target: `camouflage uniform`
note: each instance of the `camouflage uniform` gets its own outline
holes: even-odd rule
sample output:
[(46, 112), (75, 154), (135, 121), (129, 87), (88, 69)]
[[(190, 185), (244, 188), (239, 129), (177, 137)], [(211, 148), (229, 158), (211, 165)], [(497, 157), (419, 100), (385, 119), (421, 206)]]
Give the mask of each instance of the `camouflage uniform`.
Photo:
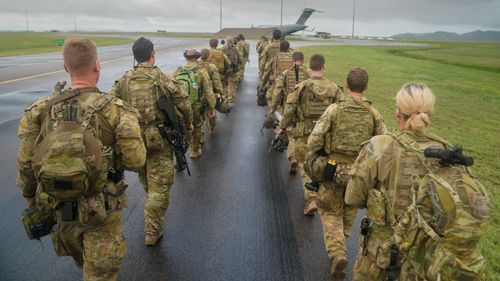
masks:
[(267, 65), (271, 63), (280, 49), (280, 40), (274, 40), (273, 38), (272, 42), (267, 45), (262, 52), (262, 53), (259, 60), (259, 89), (263, 90), (267, 90), (266, 86), (263, 81), (265, 72), (265, 68), (269, 66)]
[(283, 52), (279, 51), (276, 55), (274, 60), (266, 65), (262, 83), (263, 83), (264, 87), (268, 89), (266, 94), (266, 98), (269, 104), (273, 103), (272, 102), (272, 97), (274, 90), (276, 80), (283, 72), (287, 70), (293, 65), (292, 52), (288, 51), (289, 52)]
[[(279, 75), (277, 79), (273, 90), (271, 106), (273, 107), (273, 109), (283, 114), (284, 107), (288, 96), (290, 92), (292, 92), (296, 85), (297, 84), (309, 78), (309, 72), (307, 67), (303, 65), (298, 65), (291, 68)], [(294, 152), (294, 144), (295, 142), (293, 138), (289, 138), (289, 144), (287, 150), (288, 158), (290, 161), (294, 161), (293, 150)], [(295, 71), (297, 67), (297, 72)]]
[[(52, 239), (55, 251), (58, 256), (72, 256), (76, 264), (83, 269), (83, 280), (116, 280), (117, 274), (127, 250), (123, 235), (121, 220), (121, 209), (126, 206), (127, 199), (125, 194), (118, 197), (109, 196), (107, 214), (105, 218), (94, 222), (80, 223), (78, 219), (74, 221), (62, 221), (59, 204), (56, 199), (37, 190), (37, 180), (34, 173), (32, 162), (36, 146), (41, 139), (48, 134), (48, 129), (54, 122), (55, 111), (61, 108), (76, 99), (100, 108), (96, 113), (98, 125), (90, 127), (97, 129), (96, 136), (101, 136), (100, 139), (105, 149), (109, 150), (105, 157), (106, 165), (117, 170), (124, 169), (137, 170), (144, 165), (146, 151), (141, 137), (137, 112), (124, 102), (109, 95), (103, 95), (97, 90), (91, 90), (69, 100), (55, 105), (47, 110), (46, 105), (60, 93), (55, 93), (49, 97), (43, 97), (27, 108), (20, 122), (18, 132), (21, 142), (18, 157), (18, 172), (17, 184), (21, 189), (24, 197), (36, 197), (37, 205), (42, 208), (55, 208), (58, 220), (56, 228), (52, 230)], [(88, 198), (103, 198), (102, 191), (96, 195)], [(79, 205), (83, 199), (76, 199)], [(105, 183), (110, 189), (111, 182)], [(66, 120), (66, 116), (56, 115)]]
[(246, 64), (249, 60), (250, 45), (247, 41), (243, 40), (242, 40), (237, 43), (237, 48), (241, 51), (243, 58), (243, 63), (238, 73), (238, 77), (240, 82), (243, 80)]
[[(148, 62), (139, 63), (133, 70), (127, 72), (124, 76), (117, 80), (110, 91), (110, 95), (113, 95), (130, 103), (138, 110), (142, 113), (139, 121), (141, 128), (141, 134), (145, 139), (145, 131), (151, 129), (157, 128), (157, 125), (165, 122), (165, 118), (162, 113), (156, 109), (156, 102), (160, 97), (157, 93), (138, 82), (133, 82), (133, 79), (140, 79), (149, 83), (157, 83), (164, 93), (169, 95), (176, 108), (182, 115), (188, 128), (193, 121), (192, 112), (186, 92), (180, 90), (180, 84), (165, 74), (157, 67)], [(164, 216), (169, 204), (169, 191), (174, 179), (173, 149), (166, 140), (162, 140), (162, 148), (156, 149), (148, 148), (147, 154), (146, 165), (139, 172), (139, 178), (147, 194), (144, 212), (145, 224), (144, 229), (146, 236), (158, 237), (162, 235), (164, 227)], [(144, 94), (149, 96), (140, 100), (131, 94), (131, 88), (132, 82), (138, 85), (133, 85), (134, 90), (152, 91)]]
[(269, 40), (267, 38), (265, 39), (261, 39), (257, 42), (256, 46), (256, 50), (258, 54), (258, 63), (259, 69), (260, 71), (261, 63), (261, 57), (265, 48), (270, 44)]
[[(354, 268), (354, 281), (368, 280), (373, 281), (385, 279), (389, 256), (389, 248), (392, 244), (393, 229), (385, 210), (392, 209), (394, 217), (399, 218), (407, 207), (411, 204), (412, 176), (424, 176), (427, 171), (414, 152), (406, 149), (391, 135), (380, 135), (372, 138), (361, 150), (350, 172), (351, 179), (346, 188), (345, 203), (354, 207), (367, 208), (366, 216), (373, 222), (369, 233), (367, 245), (361, 245)], [(421, 132), (406, 130), (402, 133), (415, 141), (418, 147), (423, 150), (428, 147), (434, 147), (443, 148), (442, 144), (429, 138)], [(423, 280), (416, 277), (407, 267), (400, 272), (406, 277), (401, 280)], [(385, 187), (385, 193), (381, 192), (381, 187)], [(402, 257), (398, 256), (398, 266)], [(360, 234), (360, 242), (364, 239)]]
[[(381, 115), (363, 98), (347, 96), (346, 101), (339, 104), (334, 104), (329, 106), (316, 124), (308, 140), (309, 154), (315, 153), (326, 152), (328, 159), (336, 161), (339, 173), (347, 173), (348, 169), (355, 161), (359, 145), (368, 140), (373, 136), (385, 133), (386, 129)], [(323, 227), (324, 239), (327, 252), (330, 259), (340, 255), (347, 256), (346, 245), (346, 237), (350, 237), (350, 232), (356, 216), (357, 208), (344, 204), (345, 182), (333, 180), (323, 182), (318, 192), (317, 203), (319, 212)], [(354, 113), (344, 109), (344, 105), (355, 109)]]
[[(195, 102), (191, 104), (193, 115), (193, 124), (194, 128), (190, 146), (192, 155), (198, 153), (195, 151), (201, 152), (201, 148), (203, 141), (203, 130), (202, 128), (205, 122), (206, 111), (214, 111), (216, 101), (209, 75), (205, 69), (201, 68), (198, 62), (187, 61), (183, 67), (184, 68), (194, 70), (198, 89), (201, 94), (201, 99), (199, 99)], [(175, 70), (173, 74), (174, 78), (176, 75), (178, 70)]]
[(226, 53), (229, 48), (235, 48), (237, 55), (237, 65), (232, 65), (226, 70), (226, 74), (223, 78), (222, 83), (223, 81), (223, 87), (226, 92), (225, 95), (229, 104), (234, 104), (236, 93), (237, 86), (239, 81), (238, 73), (242, 68), (245, 62), (243, 56), (243, 55), (239, 49), (231, 43), (227, 42), (226, 44), (221, 47), (221, 50)]
[[(305, 173), (303, 168), (307, 151), (307, 140), (312, 131), (317, 120), (328, 106), (333, 103), (337, 103), (343, 100), (343, 95), (339, 87), (334, 83), (324, 78), (312, 77), (298, 84), (288, 96), (287, 99), (282, 120), (279, 127), (284, 130), (289, 127), (293, 127), (291, 134), (295, 141), (294, 156), (298, 163), (301, 172), (303, 184), (310, 182), (309, 177)], [(306, 202), (306, 210), (308, 205), (315, 201), (316, 194), (308, 190), (303, 187), (304, 193), (304, 198)]]
[[(201, 68), (206, 70), (210, 79), (209, 79), (212, 85), (213, 91), (215, 95), (215, 96), (219, 96), (223, 97), (223, 88), (221, 79), (219, 74), (218, 69), (215, 65), (205, 60), (201, 60), (200, 59), (199, 64)], [(212, 117), (208, 118), (209, 123), (211, 131), (212, 132), (215, 130), (216, 126), (216, 114)], [(204, 129), (204, 126), (201, 128)]]

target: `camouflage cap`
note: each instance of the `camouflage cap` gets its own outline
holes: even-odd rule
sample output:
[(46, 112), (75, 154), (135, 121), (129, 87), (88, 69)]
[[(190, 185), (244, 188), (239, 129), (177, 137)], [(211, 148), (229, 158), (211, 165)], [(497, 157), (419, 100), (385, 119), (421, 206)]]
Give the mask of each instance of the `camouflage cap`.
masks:
[(202, 54), (195, 49), (189, 49), (184, 52), (184, 57), (187, 59), (198, 59), (201, 55)]

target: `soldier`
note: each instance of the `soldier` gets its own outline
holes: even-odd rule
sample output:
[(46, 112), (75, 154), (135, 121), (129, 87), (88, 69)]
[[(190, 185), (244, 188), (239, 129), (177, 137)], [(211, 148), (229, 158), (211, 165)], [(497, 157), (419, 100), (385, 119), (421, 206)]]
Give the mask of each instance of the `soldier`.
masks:
[[(100, 65), (95, 44), (87, 39), (71, 39), (66, 42), (63, 50), (64, 68), (71, 78), (71, 87), (63, 90), (65, 83), (59, 85), (51, 96), (43, 97), (28, 107), (20, 122), (18, 134), (21, 140), (18, 158), (18, 175), (17, 182), (29, 207), (37, 207), (44, 210), (52, 209), (56, 212), (57, 225), (51, 234), (54, 248), (57, 256), (71, 256), (79, 268), (83, 269), (83, 280), (116, 280), (118, 272), (127, 251), (121, 223), (122, 208), (126, 206), (127, 198), (123, 192), (126, 187), (123, 180), (122, 169), (136, 170), (141, 168), (145, 162), (146, 151), (141, 137), (137, 111), (121, 100), (109, 95), (105, 95), (96, 88), (100, 73)], [(114, 179), (105, 177), (111, 173)]]
[(243, 80), (244, 76), (245, 69), (246, 67), (246, 63), (250, 61), (249, 60), (250, 44), (246, 41), (245, 42), (245, 37), (242, 33), (237, 36), (238, 40), (237, 47), (239, 48), (242, 53), (244, 61), (239, 73), (239, 78), (240, 82)]
[(261, 65), (261, 60), (262, 54), (264, 50), (270, 43), (268, 38), (265, 35), (261, 37), (261, 39), (257, 42), (256, 49), (256, 50), (258, 54), (258, 68), (260, 71)]
[[(287, 134), (287, 127), (292, 127), (291, 134), (295, 141), (294, 156), (298, 163), (304, 184), (310, 182), (309, 178), (305, 173), (303, 167), (307, 150), (307, 139), (312, 131), (316, 122), (330, 104), (343, 100), (343, 94), (338, 86), (324, 77), (325, 71), (325, 58), (321, 55), (315, 53), (310, 59), (311, 78), (308, 79), (296, 85), (295, 89), (288, 95), (284, 111), (284, 114), (279, 126), (280, 130), (280, 134)], [(306, 202), (304, 212), (305, 215), (313, 215), (317, 209), (315, 198), (316, 194), (304, 188), (304, 198)]]
[[(181, 90), (181, 84), (162, 72), (155, 64), (155, 55), (153, 43), (148, 39), (141, 37), (134, 42), (132, 49), (134, 57), (138, 64), (131, 70), (127, 72), (115, 83), (110, 91), (110, 95), (113, 95), (131, 104), (140, 114), (139, 122), (142, 136), (146, 140), (147, 158), (145, 167), (139, 171), (139, 178), (146, 192), (146, 199), (144, 211), (145, 224), (144, 228), (145, 236), (145, 245), (154, 246), (162, 236), (164, 231), (164, 217), (169, 204), (169, 191), (174, 179), (173, 149), (167, 141), (161, 137), (157, 125), (165, 123), (165, 116), (157, 110), (156, 102), (160, 97), (159, 93), (169, 96), (175, 107), (183, 116), (186, 127), (192, 132), (192, 113), (186, 93)], [(160, 143), (150, 142), (151, 139), (158, 139)]]
[[(205, 121), (205, 116), (212, 118), (215, 114), (215, 109), (214, 111), (216, 101), (209, 75), (206, 70), (200, 67), (198, 60), (201, 55), (201, 53), (194, 49), (190, 49), (183, 53), (186, 60), (184, 66), (177, 68), (172, 75), (178, 80), (184, 82), (185, 88), (189, 93), (189, 97), (193, 113), (193, 124), (194, 128), (190, 146), (191, 150), (191, 155), (189, 156), (193, 159), (200, 157), (202, 155), (202, 151), (201, 147), (204, 141), (202, 128)], [(192, 86), (196, 84), (196, 88)]]
[(347, 264), (346, 237), (350, 237), (350, 231), (356, 217), (357, 209), (351, 206), (344, 206), (344, 195), (348, 177), (348, 173), (357, 156), (361, 144), (369, 140), (373, 136), (387, 132), (382, 117), (362, 95), (368, 86), (368, 74), (361, 68), (354, 68), (348, 73), (345, 84), (347, 92), (346, 100), (338, 104), (333, 104), (328, 107), (316, 124), (308, 140), (309, 155), (306, 160), (308, 164), (320, 156), (326, 156), (330, 164), (336, 169), (334, 178), (324, 179), (321, 183), (316, 200), (323, 227), (324, 239), (327, 253), (332, 262), (331, 272), (334, 278), (344, 278), (345, 274), (344, 270)]
[(290, 50), (290, 45), (288, 41), (284, 40), (280, 42), (280, 50), (272, 61), (266, 65), (265, 71), (263, 79), (263, 85), (268, 89), (267, 91), (266, 98), (269, 104), (271, 104), (274, 87), (276, 78), (282, 73), (289, 68), (293, 66), (294, 62), (293, 63), (292, 53)]
[(265, 68), (267, 64), (271, 62), (273, 60), (280, 49), (280, 43), (282, 35), (282, 32), (277, 29), (273, 31), (273, 39), (271, 43), (265, 47), (265, 48), (262, 52), (259, 63), (260, 67), (259, 68), (259, 81), (258, 90), (261, 91), (266, 92), (267, 90), (263, 82), (263, 77), (265, 72)]
[(223, 81), (223, 86), (226, 92), (225, 96), (227, 100), (231, 107), (234, 105), (235, 98), (237, 86), (239, 81), (238, 74), (244, 63), (243, 55), (239, 50), (234, 44), (234, 38), (230, 37), (226, 37), (226, 44), (221, 47), (221, 49), (231, 62), (231, 66), (227, 69), (225, 78)]
[[(294, 65), (290, 68), (279, 75), (277, 79), (274, 87), (270, 109), (270, 113), (277, 111), (283, 114), (284, 107), (288, 96), (293, 90), (297, 84), (309, 78), (309, 72), (306, 66), (303, 65), (304, 61), (303, 53), (299, 52), (295, 52), (292, 56)], [(298, 163), (293, 154), (294, 148), (294, 142), (293, 138), (290, 138), (287, 150), (288, 158), (291, 162), (289, 170), (291, 174), (295, 174)]]
[[(445, 157), (441, 155), (454, 149), (448, 142), (427, 131), (435, 100), (434, 95), (428, 87), (422, 84), (411, 83), (403, 86), (396, 96), (396, 121), (401, 132), (375, 136), (363, 146), (350, 172), (351, 179), (346, 188), (345, 203), (354, 207), (367, 207), (366, 216), (361, 223), (364, 234), (360, 237), (361, 245), (354, 268), (354, 280), (444, 280), (479, 280), (486, 262), (476, 247), (483, 230), (484, 223), (489, 213), (488, 199), (484, 188), (465, 165), (472, 164), (460, 153)], [(426, 148), (442, 152), (437, 155), (424, 153)]]
[[(200, 67), (206, 70), (209, 76), (213, 89), (213, 91), (217, 99), (223, 99), (223, 90), (222, 81), (221, 81), (217, 66), (209, 62), (210, 52), (208, 49), (202, 49), (199, 63)], [(216, 114), (212, 115), (214, 116), (208, 118), (210, 129), (210, 133), (213, 134), (216, 128)], [(201, 127), (204, 129), (204, 126)]]
[[(231, 62), (228, 57), (224, 54), (224, 52), (217, 48), (218, 46), (218, 40), (214, 38), (212, 38), (209, 42), (210, 50), (209, 48), (210, 55), (208, 59), (208, 61), (216, 66), (219, 72), (219, 74), (221, 81), (225, 81), (226, 79), (226, 86), (227, 84), (227, 76), (226, 74), (229, 69), (231, 66)], [(225, 95), (225, 92), (221, 94)], [(225, 90), (224, 86), (223, 89)]]

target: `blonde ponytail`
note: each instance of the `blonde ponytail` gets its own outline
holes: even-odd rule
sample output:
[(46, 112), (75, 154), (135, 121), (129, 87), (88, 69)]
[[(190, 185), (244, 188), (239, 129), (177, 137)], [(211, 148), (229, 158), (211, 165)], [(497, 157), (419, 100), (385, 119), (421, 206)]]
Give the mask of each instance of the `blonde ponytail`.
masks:
[(432, 114), (435, 100), (435, 97), (430, 89), (426, 85), (417, 83), (410, 83), (404, 85), (399, 91), (396, 96), (396, 104), (400, 114), (404, 116), (406, 120), (406, 128), (417, 131), (425, 129), (430, 122), (430, 118)]

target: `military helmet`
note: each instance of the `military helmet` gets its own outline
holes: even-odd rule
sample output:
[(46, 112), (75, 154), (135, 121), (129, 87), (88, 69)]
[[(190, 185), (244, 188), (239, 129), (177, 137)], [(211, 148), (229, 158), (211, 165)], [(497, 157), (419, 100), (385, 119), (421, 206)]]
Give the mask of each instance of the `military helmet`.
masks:
[(325, 174), (325, 169), (328, 163), (328, 158), (324, 156), (322, 156), (315, 154), (313, 154), (307, 158), (305, 163), (304, 164), (304, 170), (307, 175), (311, 178), (312, 182), (321, 182), (324, 180)]
[(190, 50), (186, 50), (183, 55), (187, 59), (198, 59), (201, 55), (202, 54), (195, 49), (188, 49)]

